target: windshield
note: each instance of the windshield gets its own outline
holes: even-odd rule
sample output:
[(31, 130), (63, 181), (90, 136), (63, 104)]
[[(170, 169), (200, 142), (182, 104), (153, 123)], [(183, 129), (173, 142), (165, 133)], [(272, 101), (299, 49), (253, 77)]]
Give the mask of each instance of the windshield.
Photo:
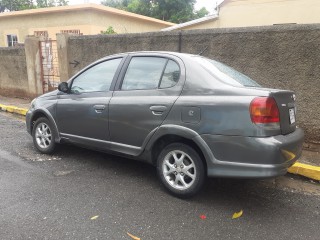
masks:
[(260, 87), (260, 85), (253, 80), (247, 76), (224, 64), (214, 60), (209, 59), (202, 57), (195, 57), (196, 61), (200, 63), (201, 66), (205, 69), (212, 75), (216, 77), (220, 80), (226, 83), (236, 86), (256, 87)]

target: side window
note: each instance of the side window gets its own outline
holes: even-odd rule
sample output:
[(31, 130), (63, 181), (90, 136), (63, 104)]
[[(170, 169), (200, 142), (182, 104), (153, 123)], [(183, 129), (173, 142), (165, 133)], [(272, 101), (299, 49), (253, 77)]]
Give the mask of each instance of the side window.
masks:
[(130, 62), (126, 73), (124, 77), (121, 89), (124, 90), (134, 90), (153, 89), (157, 89), (165, 66), (168, 60), (166, 58), (156, 57), (133, 57)]
[(73, 80), (71, 89), (71, 93), (75, 93), (77, 94), (81, 93), (94, 92), (109, 91), (113, 78), (118, 67), (122, 59), (121, 57), (116, 59), (108, 60), (104, 62), (98, 64), (92, 67), (77, 77)]
[(164, 71), (162, 79), (160, 84), (160, 88), (168, 88), (174, 86), (179, 81), (180, 75), (180, 69), (177, 63), (171, 60), (169, 60), (166, 67), (165, 71)]

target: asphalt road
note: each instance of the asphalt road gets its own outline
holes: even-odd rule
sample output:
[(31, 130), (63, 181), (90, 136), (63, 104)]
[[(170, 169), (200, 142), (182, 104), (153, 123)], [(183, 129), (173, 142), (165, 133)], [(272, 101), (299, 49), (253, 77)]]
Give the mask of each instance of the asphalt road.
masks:
[[(55, 154), (50, 156), (39, 154), (33, 146), (31, 137), (26, 132), (24, 122), (10, 114), (0, 113), (0, 239), (126, 239), (130, 240), (129, 233), (144, 240), (149, 239), (247, 239), (320, 239), (320, 185), (305, 183), (301, 180), (291, 180), (291, 185), (303, 186), (299, 190), (281, 185), (263, 181), (243, 180), (209, 180), (201, 193), (192, 199), (186, 200), (177, 199), (166, 192), (157, 179), (155, 170), (152, 166), (126, 159), (71, 146), (61, 146)], [(232, 219), (232, 214), (243, 209), (243, 215), (237, 219)], [(201, 219), (199, 215), (205, 215), (206, 219)], [(98, 216), (95, 220), (91, 220), (93, 216)], [(307, 187), (311, 186), (312, 191)]]

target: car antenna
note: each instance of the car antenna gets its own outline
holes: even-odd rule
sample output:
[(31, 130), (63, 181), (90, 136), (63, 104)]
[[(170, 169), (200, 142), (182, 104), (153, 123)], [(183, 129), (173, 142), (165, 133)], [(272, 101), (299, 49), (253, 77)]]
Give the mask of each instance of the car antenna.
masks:
[(207, 46), (197, 55), (201, 56), (206, 49), (207, 51), (208, 46)]

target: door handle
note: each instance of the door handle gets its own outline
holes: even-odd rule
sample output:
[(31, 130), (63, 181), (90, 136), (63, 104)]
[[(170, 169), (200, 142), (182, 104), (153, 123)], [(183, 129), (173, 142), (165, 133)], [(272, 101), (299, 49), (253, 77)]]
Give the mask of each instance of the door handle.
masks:
[(105, 105), (94, 105), (93, 107), (97, 113), (101, 113), (106, 107)]
[(167, 107), (165, 106), (151, 106), (150, 108), (151, 112), (155, 115), (162, 115), (167, 109)]

